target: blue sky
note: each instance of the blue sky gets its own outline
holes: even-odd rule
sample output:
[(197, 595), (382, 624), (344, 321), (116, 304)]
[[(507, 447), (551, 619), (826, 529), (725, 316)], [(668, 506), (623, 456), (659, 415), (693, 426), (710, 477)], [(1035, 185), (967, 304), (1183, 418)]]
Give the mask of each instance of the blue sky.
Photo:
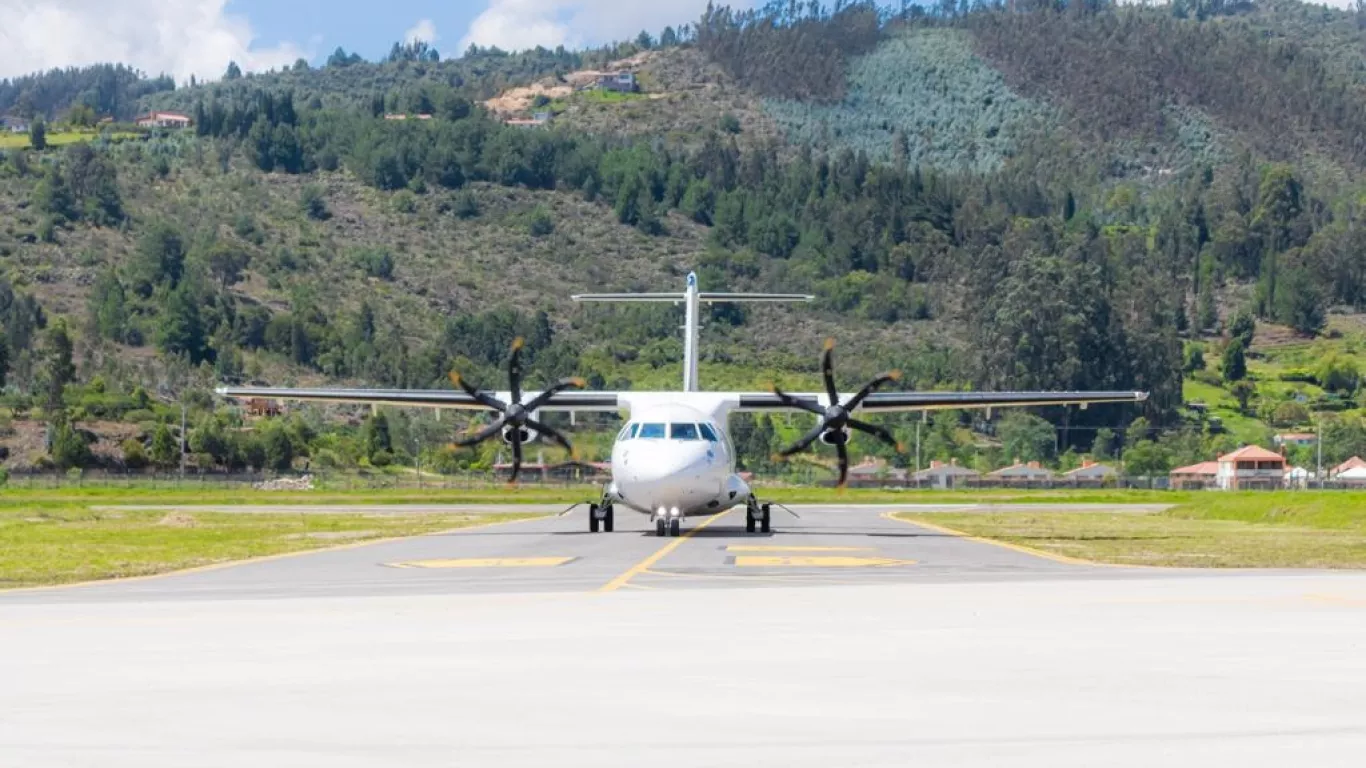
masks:
[(486, 6), (482, 1), (435, 2), (431, 0), (385, 0), (379, 3), (354, 0), (230, 0), (226, 9), (228, 13), (246, 16), (257, 36), (255, 44), (268, 48), (291, 41), (313, 49), (320, 62), (339, 45), (372, 60), (386, 54), (391, 45), (423, 18), (432, 21), (439, 36), (436, 46), (445, 56), (461, 53), (455, 48), (466, 33), (472, 21)]
[[(392, 44), (419, 28), (445, 57), (460, 56), (471, 41), (515, 51), (540, 45), (576, 48), (632, 38), (643, 28), (656, 35), (663, 27), (697, 20), (708, 0), (384, 0), (376, 3), (357, 0), (0, 0), (0, 79), (58, 67), (114, 62), (128, 64), (148, 74), (168, 74), (179, 80), (220, 78), (230, 61), (249, 72), (290, 66), (299, 57), (321, 64), (338, 45), (371, 61), (385, 55)], [(733, 7), (751, 6), (758, 0), (729, 0)]]

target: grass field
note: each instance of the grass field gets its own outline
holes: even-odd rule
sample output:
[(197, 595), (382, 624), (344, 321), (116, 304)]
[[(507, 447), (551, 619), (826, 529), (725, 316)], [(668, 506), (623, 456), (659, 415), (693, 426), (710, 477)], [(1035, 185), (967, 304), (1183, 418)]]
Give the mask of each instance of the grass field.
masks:
[[(99, 137), (100, 133), (92, 131), (71, 131), (67, 132), (51, 132), (47, 134), (46, 139), (48, 145), (54, 147), (64, 146), (80, 142), (93, 140)], [(15, 134), (6, 132), (0, 134), (0, 149), (25, 149), (30, 147), (29, 135), (25, 133)], [(141, 134), (126, 132), (111, 134), (111, 140), (118, 141), (133, 138), (139, 138)]]
[(1151, 514), (1105, 513), (1049, 514), (1045, 506), (1040, 511), (993, 514), (948, 513), (902, 514), (903, 520), (921, 519), (976, 536), (1008, 542), (1074, 558), (1114, 564), (1195, 567), (1267, 567), (1366, 568), (1366, 495), (1343, 492), (1229, 493), (1197, 493), (1165, 512)]
[(202, 513), (189, 514), (158, 511), (97, 512), (88, 507), (68, 505), (24, 512), (13, 509), (0, 510), (0, 589), (145, 575), (242, 559), (318, 548), (387, 537), (417, 535), (473, 525), (516, 519), (530, 515), (374, 515), (352, 514), (319, 515)]

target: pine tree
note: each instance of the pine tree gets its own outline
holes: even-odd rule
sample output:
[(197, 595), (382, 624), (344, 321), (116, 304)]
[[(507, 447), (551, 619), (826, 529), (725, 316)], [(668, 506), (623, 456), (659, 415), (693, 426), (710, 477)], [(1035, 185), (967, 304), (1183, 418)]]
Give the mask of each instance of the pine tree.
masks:
[(46, 343), (44, 376), (47, 392), (47, 406), (51, 411), (60, 408), (63, 400), (63, 392), (66, 385), (74, 381), (76, 376), (76, 369), (73, 359), (73, 345), (64, 320), (58, 319), (47, 333)]

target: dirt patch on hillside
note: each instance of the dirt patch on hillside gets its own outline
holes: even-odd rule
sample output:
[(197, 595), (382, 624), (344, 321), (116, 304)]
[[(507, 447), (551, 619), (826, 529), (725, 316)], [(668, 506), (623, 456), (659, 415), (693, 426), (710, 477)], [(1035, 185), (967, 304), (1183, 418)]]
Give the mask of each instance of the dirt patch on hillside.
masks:
[(611, 62), (606, 68), (599, 70), (591, 69), (579, 70), (557, 77), (544, 79), (530, 85), (510, 88), (499, 95), (484, 102), (485, 107), (496, 113), (506, 115), (526, 112), (532, 108), (532, 104), (538, 96), (554, 99), (566, 97), (578, 90), (595, 82), (604, 76), (621, 72), (637, 73), (656, 55), (656, 51), (645, 51), (628, 58)]

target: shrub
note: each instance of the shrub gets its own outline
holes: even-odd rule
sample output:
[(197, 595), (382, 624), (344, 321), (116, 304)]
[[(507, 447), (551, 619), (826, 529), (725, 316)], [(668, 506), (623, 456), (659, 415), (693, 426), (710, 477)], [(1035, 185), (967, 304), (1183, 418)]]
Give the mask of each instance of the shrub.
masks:
[(331, 218), (331, 214), (327, 207), (322, 188), (314, 183), (303, 187), (300, 196), (300, 208), (308, 218), (318, 221), (324, 221)]

